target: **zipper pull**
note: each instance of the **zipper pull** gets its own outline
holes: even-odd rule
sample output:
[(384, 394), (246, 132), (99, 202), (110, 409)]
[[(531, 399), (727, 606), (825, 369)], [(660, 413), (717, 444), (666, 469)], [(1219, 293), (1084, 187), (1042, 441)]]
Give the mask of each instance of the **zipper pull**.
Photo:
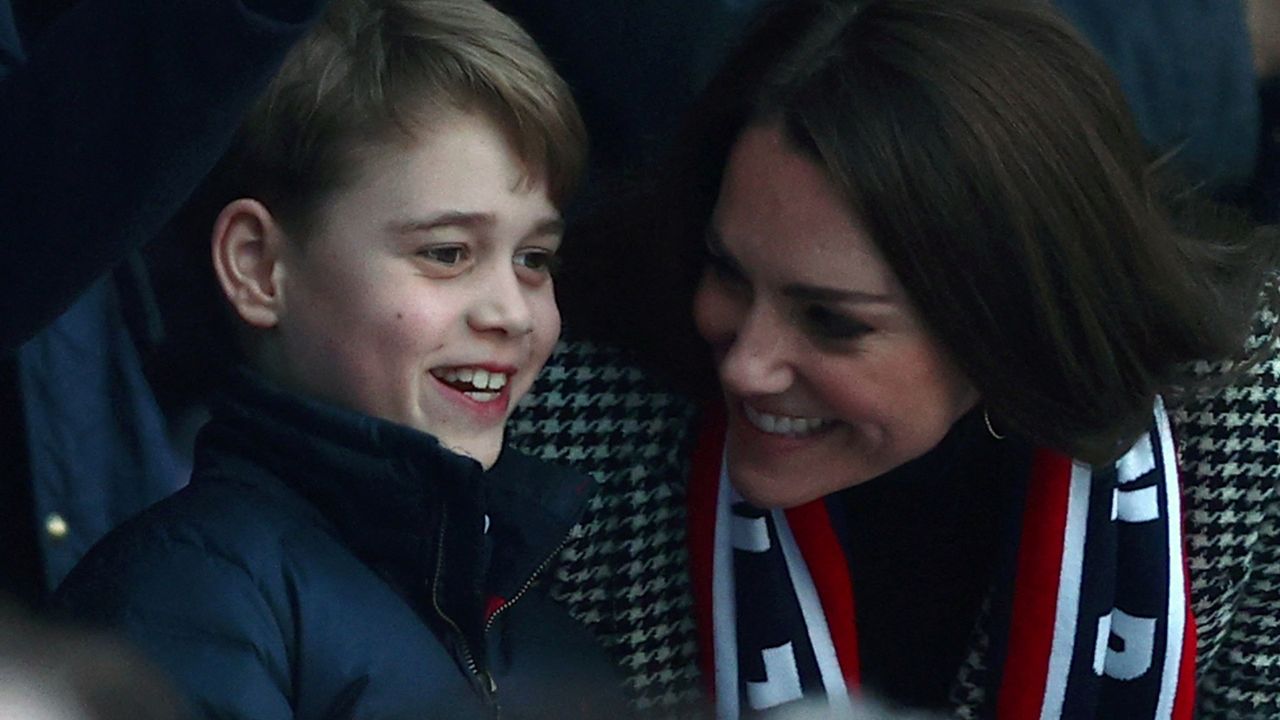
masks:
[(496, 695), (498, 688), (496, 682), (490, 672), (483, 670), (479, 672), (481, 678), (484, 683), (488, 693), (491, 695)]
[(495, 680), (490, 672), (486, 670), (479, 670), (477, 674), (482, 685), (486, 691), (485, 696), (486, 702), (492, 710), (494, 720), (501, 720), (502, 714), (501, 706), (497, 694), (498, 688)]

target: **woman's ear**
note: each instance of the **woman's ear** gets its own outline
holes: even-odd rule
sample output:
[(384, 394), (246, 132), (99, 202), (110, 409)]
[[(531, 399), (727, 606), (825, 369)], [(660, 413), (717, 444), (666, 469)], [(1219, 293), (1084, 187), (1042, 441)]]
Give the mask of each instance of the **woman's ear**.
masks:
[(276, 325), (283, 309), (281, 286), (283, 267), (280, 256), (285, 240), (282, 230), (266, 206), (254, 199), (240, 198), (226, 205), (216, 218), (212, 236), (212, 257), (214, 269), (225, 296), (244, 322), (255, 328), (270, 328)]

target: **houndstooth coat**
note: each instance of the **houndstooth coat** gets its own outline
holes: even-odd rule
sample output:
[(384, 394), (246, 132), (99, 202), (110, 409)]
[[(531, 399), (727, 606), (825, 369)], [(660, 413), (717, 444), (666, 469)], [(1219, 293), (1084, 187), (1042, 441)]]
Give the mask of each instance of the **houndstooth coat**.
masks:
[[(561, 555), (551, 591), (599, 638), (623, 670), (635, 707), (656, 718), (697, 714), (703, 707), (687, 566), (684, 490), (696, 411), (686, 400), (667, 392), (609, 348), (573, 341), (561, 344), (528, 399), (513, 418), (509, 431), (513, 444), (545, 459), (571, 464), (590, 473), (601, 485), (588, 514)], [(1172, 410), (1183, 475), (1184, 525), (1193, 604), (1198, 623), (1198, 717), (1224, 720), (1280, 718), (1280, 355), (1274, 352), (1237, 383), (1206, 398), (1188, 402)], [(968, 657), (952, 688), (955, 718), (987, 717), (983, 686), (985, 636), (979, 618)], [(1254, 344), (1267, 342), (1276, 315), (1264, 312)], [(1195, 369), (1202, 375), (1221, 371), (1207, 363)]]

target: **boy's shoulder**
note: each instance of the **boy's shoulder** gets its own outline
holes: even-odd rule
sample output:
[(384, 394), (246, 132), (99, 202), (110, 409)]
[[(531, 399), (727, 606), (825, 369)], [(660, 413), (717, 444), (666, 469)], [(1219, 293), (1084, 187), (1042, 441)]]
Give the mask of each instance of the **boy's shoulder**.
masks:
[[(294, 703), (326, 708), (369, 680), (346, 672), (352, 668), (379, 668), (384, 689), (393, 676), (392, 689), (410, 687), (400, 676), (440, 668), (447, 656), (396, 593), (344, 547), (299, 496), (271, 480), (197, 475), (191, 485), (109, 533), (66, 578), (55, 599), (56, 610), (79, 622), (120, 634), (167, 674), (201, 712), (220, 717), (285, 717), (280, 712)], [(393, 701), (409, 695), (393, 693)]]
[(298, 546), (324, 541), (320, 526), (308, 516), (306, 506), (283, 488), (237, 478), (203, 477), (198, 472), (191, 484), (119, 526), (104, 537), (85, 556), (59, 588), (58, 603), (87, 618), (106, 619), (143, 597), (152, 603), (173, 592), (193, 602), (236, 593), (247, 587), (262, 588), (262, 579), (278, 574)]

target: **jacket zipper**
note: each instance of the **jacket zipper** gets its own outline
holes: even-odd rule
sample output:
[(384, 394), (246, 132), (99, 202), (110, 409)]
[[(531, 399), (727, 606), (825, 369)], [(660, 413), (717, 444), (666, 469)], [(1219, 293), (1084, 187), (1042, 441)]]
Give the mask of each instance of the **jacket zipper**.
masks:
[[(433, 575), (431, 597), (434, 610), (452, 629), (458, 640), (465, 666), (470, 673), (481, 682), (485, 701), (493, 709), (495, 720), (501, 719), (501, 709), (497, 696), (497, 685), (491, 673), (479, 667), (459, 627), (440, 607), (438, 599), (439, 584), (444, 554), (444, 538), (448, 517), (447, 508), (442, 508), (441, 522), (437, 547), (437, 557), (436, 570)], [(488, 624), (484, 630), (488, 632)]]
[(559, 554), (572, 538), (571, 534), (563, 539), (555, 549), (549, 554), (543, 560), (515, 594), (496, 609), (487, 619), (483, 630), (486, 637), (500, 615), (517, 602), (534, 584), (546, 568)]

